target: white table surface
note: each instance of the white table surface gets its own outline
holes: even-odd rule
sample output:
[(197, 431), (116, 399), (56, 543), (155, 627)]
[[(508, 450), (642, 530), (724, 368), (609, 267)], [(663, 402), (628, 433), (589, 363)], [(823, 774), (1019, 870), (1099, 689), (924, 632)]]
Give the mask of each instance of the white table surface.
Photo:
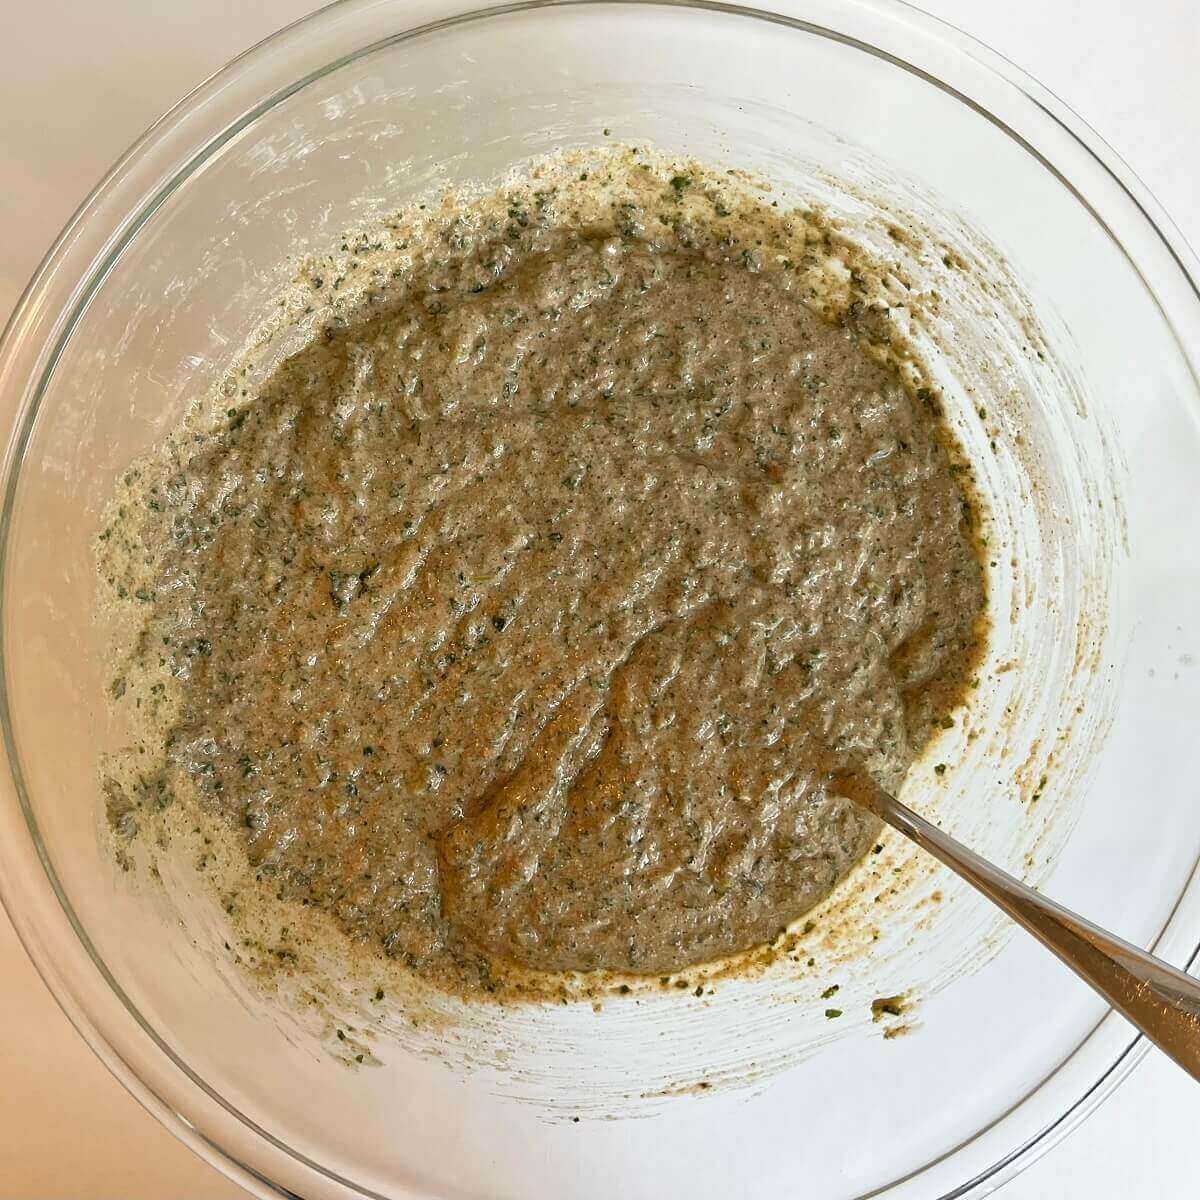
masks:
[[(87, 191), (133, 138), (174, 100), (240, 50), (317, 5), (303, 0), (0, 0), (0, 315), (7, 314), (43, 252)], [(165, 1132), (102, 1067), (58, 1010), (0, 912), (0, 1200), (234, 1200), (244, 1194)], [(926, 0), (922, 6), (977, 36), (1031, 72), (1090, 121), (1130, 162), (1193, 242), (1200, 246), (1200, 9), (1187, 0)], [(1086, 1125), (1005, 1189), (1005, 1200), (1180, 1197), (1197, 1193), (1197, 1174), (1191, 1154), (1200, 1126), (1200, 1088), (1155, 1053)]]

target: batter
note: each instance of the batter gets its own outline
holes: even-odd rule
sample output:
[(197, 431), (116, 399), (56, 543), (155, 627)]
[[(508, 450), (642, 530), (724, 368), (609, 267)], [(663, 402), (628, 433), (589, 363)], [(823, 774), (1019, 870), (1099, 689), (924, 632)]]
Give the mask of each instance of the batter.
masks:
[(123, 813), (154, 803), (190, 803), (240, 829), (248, 867), (289, 899), (328, 911), (348, 934), (444, 984), (486, 984), (497, 961), (542, 971), (665, 972), (760, 944), (823, 898), (875, 841), (876, 820), (827, 790), (829, 763), (850, 756), (894, 789), (932, 732), (958, 702), (977, 659), (984, 588), (967, 502), (929, 393), (903, 384), (884, 358), (877, 315), (823, 304), (819, 284), (830, 247), (814, 216), (783, 212), (721, 174), (620, 147), (484, 194), (408, 211), (337, 258), (307, 265), (306, 344), (253, 383), (227, 384), (217, 415), (193, 420), (128, 475), (101, 538), (101, 575), (115, 600), (135, 613), (142, 634), (122, 671), (120, 704), (138, 703), (144, 730), (137, 779), (123, 790)]

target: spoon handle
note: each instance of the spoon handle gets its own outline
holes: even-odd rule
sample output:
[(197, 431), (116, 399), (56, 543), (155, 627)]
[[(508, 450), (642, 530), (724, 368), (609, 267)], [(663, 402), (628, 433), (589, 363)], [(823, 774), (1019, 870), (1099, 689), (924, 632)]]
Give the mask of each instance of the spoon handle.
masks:
[(888, 794), (861, 772), (845, 772), (835, 777), (836, 791), (866, 807), (974, 886), (1043, 944), (1188, 1073), (1200, 1081), (1200, 981), (1102, 929), (1043, 896), (974, 853)]

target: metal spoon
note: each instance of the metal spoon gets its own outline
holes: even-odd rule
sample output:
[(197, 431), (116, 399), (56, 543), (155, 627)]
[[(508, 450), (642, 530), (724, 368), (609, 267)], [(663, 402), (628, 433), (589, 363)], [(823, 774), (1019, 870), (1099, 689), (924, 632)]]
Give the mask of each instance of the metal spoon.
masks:
[(935, 857), (982, 893), (1036, 938), (1195, 1079), (1200, 1080), (1200, 981), (1113, 935), (1041, 895), (954, 840), (883, 790), (862, 771), (839, 771), (833, 774), (833, 790), (872, 812)]

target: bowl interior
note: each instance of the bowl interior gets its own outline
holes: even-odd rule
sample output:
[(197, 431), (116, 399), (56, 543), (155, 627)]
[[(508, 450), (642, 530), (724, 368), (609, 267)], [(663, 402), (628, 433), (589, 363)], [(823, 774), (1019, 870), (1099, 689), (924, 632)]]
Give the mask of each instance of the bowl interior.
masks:
[[(351, 1071), (330, 1048), (332, 1025), (280, 1014), (220, 957), (221, 914), (181, 875), (171, 896), (132, 891), (101, 849), (97, 755), (120, 739), (104, 701), (110, 678), (95, 610), (92, 543), (117, 476), (232, 364), (292, 273), (295, 255), (335, 247), (346, 227), (369, 223), (439, 184), (492, 179), (539, 153), (616, 138), (761, 172), (787, 197), (815, 196), (869, 228), (871, 208), (830, 181), (839, 177), (931, 221), (952, 211), (947, 239), (981, 231), (1000, 250), (1039, 318), (1025, 341), (979, 340), (942, 328), (945, 381), (956, 432), (980, 462), (992, 517), (994, 643), (973, 713), (979, 739), (945, 743), (959, 765), (944, 782), (915, 771), (907, 799), (1076, 909), (1181, 963), (1197, 941), (1196, 903), (1177, 911), (1200, 852), (1193, 788), (1200, 769), (1197, 614), (1200, 555), (1190, 524), (1200, 496), (1197, 386), (1175, 331), (1129, 248), (1071, 186), (992, 119), (922, 75), (816, 29), (714, 8), (588, 5), (491, 13), (381, 42), (279, 97), (200, 156), (134, 227), (93, 283), (40, 390), (10, 507), (3, 596), (7, 695), (13, 747), (38, 836), (76, 920), (128, 1003), (196, 1078), (279, 1144), (239, 1127), (239, 1151), (274, 1180), (314, 1197), (360, 1190), (489, 1196), (722, 1195), (796, 1190), (824, 1197), (947, 1192), (999, 1154), (983, 1132), (1024, 1102), (1003, 1153), (1057, 1119), (1081, 1085), (1058, 1071), (1087, 1040), (1093, 1080), (1129, 1040), (1096, 999), (1035, 947), (1006, 939), (994, 915), (940, 871), (926, 870), (875, 948), (850, 961), (826, 946), (820, 975), (735, 985), (716, 1005), (664, 1002), (489, 1017), (412, 1036), (398, 1026), (372, 1045), (383, 1066)], [(884, 1042), (870, 1019), (869, 998), (913, 988), (922, 995), (912, 1035)], [(843, 982), (859, 1006), (835, 1032), (824, 1025), (813, 997), (829, 982)], [(229, 1141), (182, 1089), (172, 1103), (208, 1137)], [(690, 1087), (725, 1072), (740, 1086)], [(350, 986), (335, 1002), (358, 1022)]]

